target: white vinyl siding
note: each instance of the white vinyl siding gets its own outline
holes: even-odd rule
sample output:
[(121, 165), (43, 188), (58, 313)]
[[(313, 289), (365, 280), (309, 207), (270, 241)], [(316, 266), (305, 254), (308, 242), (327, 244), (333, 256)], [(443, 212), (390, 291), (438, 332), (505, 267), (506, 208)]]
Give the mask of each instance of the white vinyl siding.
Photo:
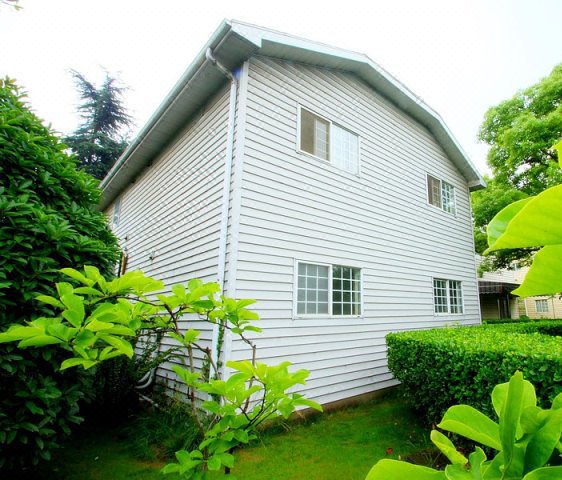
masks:
[(451, 184), (436, 178), (430, 175), (427, 175), (427, 187), (428, 203), (442, 209), (446, 212), (455, 215), (456, 210), (455, 207), (455, 195), (454, 188)]
[(308, 153), (324, 160), (330, 161), (334, 166), (342, 170), (352, 173), (357, 174), (359, 170), (359, 137), (354, 133), (338, 125), (315, 114), (304, 108), (300, 107), (299, 111), (300, 119), (300, 140), (299, 149), (304, 152)]
[(549, 311), (548, 300), (546, 299), (536, 299), (535, 302), (536, 312), (539, 313), (548, 313)]
[[(260, 360), (274, 364), (289, 359), (294, 368), (310, 369), (311, 376), (301, 391), (319, 402), (333, 401), (396, 384), (386, 365), (385, 335), (391, 331), (438, 327), (454, 321), (466, 325), (480, 322), (468, 188), (466, 181), (429, 132), (351, 74), (261, 57), (250, 61), (243, 175), (236, 280), (237, 298), (256, 298), (263, 332), (256, 338)], [(362, 269), (362, 310), (359, 316), (317, 315), (296, 315), (296, 259), (318, 265), (347, 265)], [(307, 161), (299, 150), (298, 105), (305, 106), (355, 133), (360, 139), (360, 176), (347, 175), (331, 161)], [(456, 315), (434, 313), (432, 278), (462, 280), (464, 312)], [(455, 187), (456, 217), (445, 215), (438, 208), (427, 208), (427, 171)], [(242, 342), (233, 341), (231, 359), (237, 360), (249, 358), (250, 353)]]
[[(206, 281), (216, 281), (218, 274), (218, 258), (229, 102), (228, 89), (217, 93), (199, 113), (154, 160), (132, 184), (122, 192), (118, 200), (106, 210), (114, 217), (117, 210), (120, 214), (118, 222), (113, 222), (112, 228), (127, 252), (127, 271), (141, 270), (146, 274), (165, 281), (166, 289), (176, 283), (185, 283), (194, 277)], [(181, 320), (181, 329), (192, 328), (202, 330), (200, 345), (210, 346), (212, 327), (196, 317), (188, 315)], [(173, 383), (175, 376), (168, 361), (157, 370), (159, 380)], [(167, 337), (162, 340), (162, 349), (175, 345), (174, 341)], [(202, 355), (195, 351), (195, 364), (201, 367)]]
[(434, 279), (433, 282), (434, 308), (434, 312), (437, 314), (447, 313), (452, 314), (463, 314), (463, 303), (462, 286), (460, 281), (456, 280), (438, 279)]

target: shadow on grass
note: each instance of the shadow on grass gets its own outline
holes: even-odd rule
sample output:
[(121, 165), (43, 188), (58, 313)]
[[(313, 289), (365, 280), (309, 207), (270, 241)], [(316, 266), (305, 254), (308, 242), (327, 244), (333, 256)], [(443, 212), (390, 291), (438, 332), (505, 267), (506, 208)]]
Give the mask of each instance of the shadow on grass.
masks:
[[(236, 465), (231, 474), (242, 480), (290, 479), (295, 480), (363, 480), (372, 466), (382, 458), (407, 459), (435, 466), (429, 441), (429, 431), (394, 391), (380, 399), (355, 407), (309, 417), (299, 422), (282, 422), (261, 433), (260, 439), (249, 446), (236, 452)], [(160, 468), (170, 460), (163, 457), (162, 439), (157, 428), (158, 418), (145, 422), (148, 428), (141, 431), (135, 427), (135, 421), (112, 427), (87, 424), (55, 455), (49, 467), (25, 477), (37, 480), (147, 480), (173, 478), (159, 474)], [(138, 449), (138, 436), (145, 436), (143, 442), (148, 450)], [(154, 434), (152, 438), (157, 444), (149, 442), (151, 427)], [(218, 474), (210, 478), (222, 478)]]

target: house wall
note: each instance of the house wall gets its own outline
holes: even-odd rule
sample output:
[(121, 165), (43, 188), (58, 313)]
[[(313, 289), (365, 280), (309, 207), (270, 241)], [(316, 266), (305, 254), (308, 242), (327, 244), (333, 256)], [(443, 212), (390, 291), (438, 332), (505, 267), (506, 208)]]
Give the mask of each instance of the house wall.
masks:
[[(529, 297), (523, 299), (523, 305), (526, 306), (527, 315), (533, 319), (539, 319), (543, 318), (548, 319), (562, 319), (562, 300), (558, 297), (553, 297), (541, 296), (539, 297)], [(536, 300), (543, 300), (546, 299), (548, 307), (548, 312), (537, 312), (536, 305)]]
[[(467, 183), (428, 131), (350, 74), (265, 58), (253, 58), (250, 63), (238, 241), (237, 248), (236, 293), (237, 297), (257, 299), (263, 332), (257, 341), (259, 359), (273, 364), (290, 359), (296, 368), (308, 368), (312, 373), (303, 392), (321, 402), (330, 402), (396, 384), (387, 368), (385, 336), (390, 331), (436, 327), (452, 323), (478, 324), (480, 316)], [(293, 316), (295, 260), (362, 267), (364, 299), (363, 315), (359, 317), (320, 316), (313, 318), (297, 318)], [(360, 135), (361, 172), (359, 176), (339, 170), (328, 163), (297, 151), (297, 109), (299, 103)], [(464, 315), (434, 315), (432, 277), (462, 280), (464, 296)], [(426, 177), (429, 172), (455, 186), (457, 211), (455, 217), (427, 203)], [(233, 341), (232, 359), (247, 358), (249, 354), (242, 342)]]
[[(167, 287), (177, 283), (184, 283), (193, 278), (199, 278), (204, 281), (216, 281), (218, 273), (218, 255), (221, 224), (221, 215), (229, 103), (229, 89), (223, 89), (207, 105), (175, 138), (133, 184), (122, 192), (119, 224), (112, 226), (122, 246), (128, 253), (128, 271), (138, 269), (149, 275), (164, 281)], [(202, 331), (201, 343), (209, 346), (211, 337), (209, 325), (194, 318), (186, 318), (182, 322), (181, 328), (194, 328)], [(164, 364), (156, 374), (162, 378), (175, 378), (168, 364)], [(161, 348), (167, 348), (174, 341), (165, 337)], [(114, 207), (113, 203), (106, 211), (111, 222)], [(196, 351), (196, 362), (200, 367), (201, 359)]]
[(481, 315), (483, 319), (496, 319), (500, 318), (498, 302), (499, 301), (498, 296), (488, 295), (484, 295), (480, 297)]

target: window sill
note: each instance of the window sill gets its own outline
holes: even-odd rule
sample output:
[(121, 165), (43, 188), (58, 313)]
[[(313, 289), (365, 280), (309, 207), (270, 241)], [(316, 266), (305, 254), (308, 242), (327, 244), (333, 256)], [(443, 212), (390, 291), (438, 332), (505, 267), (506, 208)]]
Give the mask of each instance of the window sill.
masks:
[(426, 205), (436, 210), (441, 212), (446, 215), (450, 216), (454, 218), (457, 218), (457, 215), (456, 210), (454, 213), (448, 212), (442, 208), (432, 204), (426, 201)]
[(303, 155), (307, 157), (323, 163), (328, 165), (332, 168), (337, 172), (346, 174), (357, 178), (361, 178), (360, 173), (356, 173), (336, 167), (331, 161), (317, 156), (308, 152), (298, 149), (295, 150), (297, 154)]

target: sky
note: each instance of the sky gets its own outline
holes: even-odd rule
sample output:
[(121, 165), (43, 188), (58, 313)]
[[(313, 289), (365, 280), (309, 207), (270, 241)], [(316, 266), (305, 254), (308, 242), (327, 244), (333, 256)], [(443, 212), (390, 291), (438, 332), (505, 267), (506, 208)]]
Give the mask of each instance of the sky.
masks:
[(135, 121), (133, 133), (142, 127), (224, 18), (236, 19), (366, 54), (397, 78), (441, 115), (466, 152), (482, 173), (488, 173), (485, 159), (488, 146), (477, 142), (477, 132), (487, 109), (547, 76), (556, 64), (562, 62), (562, 0), (364, 0), (347, 0), (343, 3), (309, 0), (272, 2), (248, 0), (201, 2), (182, 0), (20, 0), (21, 11), (0, 5), (0, 76), (8, 75), (24, 87), (35, 112), (63, 134), (72, 132), (81, 122), (76, 110), (79, 100), (69, 70), (75, 69), (94, 82), (101, 82), (105, 70), (118, 77), (128, 88), (124, 101)]

